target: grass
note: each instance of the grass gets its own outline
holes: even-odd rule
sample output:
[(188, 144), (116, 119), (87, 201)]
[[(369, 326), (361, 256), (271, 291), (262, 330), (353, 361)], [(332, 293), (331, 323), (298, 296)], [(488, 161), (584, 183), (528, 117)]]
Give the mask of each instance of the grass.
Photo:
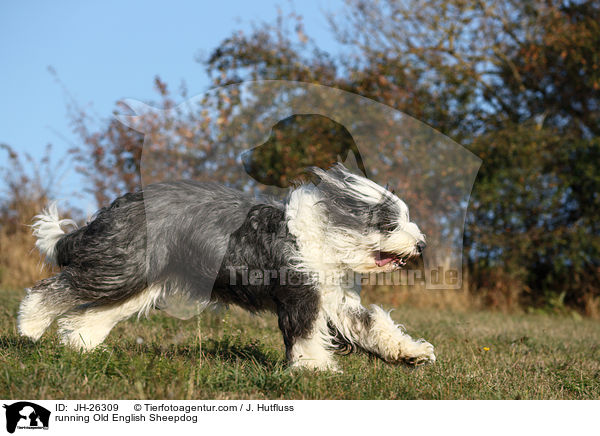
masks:
[(390, 365), (364, 354), (338, 357), (343, 374), (288, 371), (284, 359), (283, 345), (274, 316), (256, 317), (237, 310), (206, 312), (198, 319), (183, 321), (156, 314), (149, 319), (130, 320), (119, 325), (112, 331), (103, 349), (84, 354), (62, 347), (53, 329), (35, 344), (18, 336), (16, 329), (16, 313), (22, 291), (0, 291), (0, 398), (39, 399), (554, 399), (600, 399), (600, 323), (593, 320), (537, 314), (508, 315), (489, 312), (460, 313), (429, 309), (401, 308), (393, 312), (393, 317), (405, 325), (409, 333), (427, 339), (435, 345), (438, 361), (435, 365), (416, 368)]

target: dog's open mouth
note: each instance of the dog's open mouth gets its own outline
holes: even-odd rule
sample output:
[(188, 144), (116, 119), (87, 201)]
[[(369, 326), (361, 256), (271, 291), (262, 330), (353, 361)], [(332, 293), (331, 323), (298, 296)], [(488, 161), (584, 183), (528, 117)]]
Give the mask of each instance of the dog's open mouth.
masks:
[(402, 256), (395, 253), (381, 251), (377, 251), (375, 254), (375, 262), (378, 267), (382, 267), (392, 262), (396, 267), (401, 267), (406, 265), (406, 258), (403, 258)]

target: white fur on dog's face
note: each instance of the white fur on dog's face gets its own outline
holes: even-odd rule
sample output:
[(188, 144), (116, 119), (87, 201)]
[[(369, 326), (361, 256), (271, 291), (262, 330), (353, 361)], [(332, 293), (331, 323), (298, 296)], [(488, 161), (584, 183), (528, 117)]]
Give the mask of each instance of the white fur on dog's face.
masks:
[(302, 262), (312, 271), (352, 270), (360, 273), (381, 272), (389, 272), (402, 267), (408, 258), (419, 255), (425, 242), (425, 237), (415, 223), (410, 222), (408, 208), (405, 203), (390, 191), (365, 178), (350, 173), (339, 164), (326, 172), (319, 169), (313, 171), (320, 179), (318, 186), (303, 186), (291, 194), (287, 205), (288, 227), (297, 239)]

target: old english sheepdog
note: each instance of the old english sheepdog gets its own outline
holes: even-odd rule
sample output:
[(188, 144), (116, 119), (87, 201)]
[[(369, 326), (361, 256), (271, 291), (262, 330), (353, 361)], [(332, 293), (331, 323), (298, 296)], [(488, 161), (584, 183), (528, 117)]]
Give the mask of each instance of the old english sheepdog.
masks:
[(362, 307), (357, 286), (347, 286), (342, 279), (349, 271), (359, 273), (390, 272), (402, 267), (408, 258), (419, 256), (425, 246), (425, 238), (415, 223), (411, 222), (406, 204), (391, 192), (368, 179), (354, 174), (338, 163), (328, 170), (312, 168), (313, 182), (294, 187), (284, 202), (255, 197), (219, 184), (182, 181), (153, 184), (139, 192), (126, 194), (98, 212), (86, 226), (65, 233), (63, 227), (75, 223), (58, 217), (55, 206), (38, 215), (33, 226), (38, 248), (47, 261), (61, 267), (58, 274), (35, 284), (21, 302), (17, 326), (22, 335), (37, 341), (57, 316), (60, 337), (66, 345), (90, 351), (102, 342), (117, 323), (135, 314), (146, 314), (174, 294), (197, 295), (205, 284), (211, 285), (206, 297), (211, 302), (237, 305), (252, 312), (272, 311), (277, 315), (289, 363), (293, 367), (337, 370), (334, 355), (341, 345), (364, 350), (386, 361), (419, 364), (435, 361), (434, 347), (423, 339), (413, 340), (380, 306)]

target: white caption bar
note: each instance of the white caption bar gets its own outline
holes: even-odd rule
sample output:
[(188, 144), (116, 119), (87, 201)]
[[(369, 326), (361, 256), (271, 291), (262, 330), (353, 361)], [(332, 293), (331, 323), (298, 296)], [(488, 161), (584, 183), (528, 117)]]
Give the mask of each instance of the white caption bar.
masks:
[(0, 400), (4, 406), (0, 424), (8, 433), (17, 435), (38, 434), (33, 430), (43, 430), (43, 435), (106, 435), (108, 431), (124, 432), (131, 431), (154, 434), (172, 431), (201, 434), (214, 430), (228, 434), (301, 434), (374, 434), (379, 431), (394, 434), (484, 434), (488, 435), (525, 434), (575, 434), (591, 430), (600, 405), (598, 401), (348, 401), (184, 401), (132, 400), (100, 401)]

